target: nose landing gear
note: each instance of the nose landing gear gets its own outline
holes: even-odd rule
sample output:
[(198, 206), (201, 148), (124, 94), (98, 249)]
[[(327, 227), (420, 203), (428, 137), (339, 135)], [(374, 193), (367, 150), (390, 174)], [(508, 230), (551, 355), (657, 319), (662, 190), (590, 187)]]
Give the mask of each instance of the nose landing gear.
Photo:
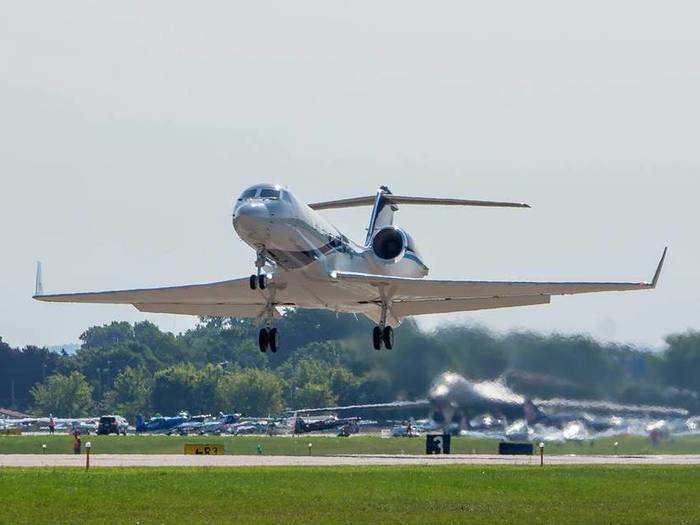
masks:
[(261, 290), (265, 290), (267, 287), (267, 277), (265, 274), (261, 274), (257, 275), (254, 274), (250, 276), (250, 286), (251, 290), (255, 290), (259, 288)]
[(265, 265), (267, 261), (264, 249), (260, 249), (257, 254), (255, 265), (257, 269), (257, 273), (250, 276), (249, 286), (251, 290), (255, 290), (259, 288), (261, 290), (265, 290), (267, 287), (267, 278), (266, 274), (262, 273), (262, 269)]

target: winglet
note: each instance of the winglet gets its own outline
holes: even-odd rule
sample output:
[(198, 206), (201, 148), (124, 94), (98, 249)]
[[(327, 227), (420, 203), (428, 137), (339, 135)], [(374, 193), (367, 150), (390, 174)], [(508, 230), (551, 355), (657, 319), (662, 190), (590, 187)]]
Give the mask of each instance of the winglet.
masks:
[(658, 265), (650, 286), (651, 288), (655, 288), (657, 286), (663, 267), (667, 253), (669, 247), (665, 247), (661, 258)]
[(40, 296), (44, 294), (42, 278), (42, 263), (38, 260), (36, 269), (35, 290), (35, 297)]

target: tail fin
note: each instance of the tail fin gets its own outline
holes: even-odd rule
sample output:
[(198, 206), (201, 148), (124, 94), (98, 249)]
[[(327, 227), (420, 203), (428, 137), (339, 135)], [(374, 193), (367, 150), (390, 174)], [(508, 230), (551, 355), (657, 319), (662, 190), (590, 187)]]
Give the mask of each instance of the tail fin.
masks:
[(388, 196), (393, 194), (387, 186), (381, 186), (377, 192), (367, 232), (367, 237), (364, 245), (369, 245), (376, 232), (385, 227), (393, 225), (393, 217), (398, 208), (396, 204), (389, 201)]
[(545, 415), (532, 401), (529, 397), (525, 402), (523, 406), (523, 415), (526, 421), (531, 425), (536, 423), (541, 422)]
[(136, 416), (136, 421), (135, 428), (137, 432), (141, 432), (145, 430), (144, 418), (141, 414)]

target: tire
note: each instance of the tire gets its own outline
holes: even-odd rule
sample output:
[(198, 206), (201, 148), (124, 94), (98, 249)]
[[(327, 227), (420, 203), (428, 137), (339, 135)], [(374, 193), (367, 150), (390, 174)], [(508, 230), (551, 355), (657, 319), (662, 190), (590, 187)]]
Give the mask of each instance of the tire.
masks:
[(258, 277), (258, 285), (261, 290), (265, 290), (267, 286), (267, 282), (266, 275), (261, 273)]
[(272, 353), (276, 353), (279, 347), (279, 333), (276, 328), (272, 328), (269, 332), (269, 346)]
[(262, 353), (266, 352), (269, 344), (269, 335), (267, 329), (264, 328), (260, 330), (259, 335), (259, 348)]
[(256, 275), (251, 275), (250, 278), (249, 285), (251, 290), (256, 290), (257, 286), (257, 280), (258, 280)]
[(375, 350), (381, 350), (382, 344), (382, 340), (383, 336), (382, 331), (380, 327), (376, 326), (373, 330), (372, 336), (373, 342), (373, 346)]
[(384, 328), (382, 336), (383, 341), (384, 345), (387, 350), (392, 350), (394, 343), (394, 332), (392, 326), (388, 326)]

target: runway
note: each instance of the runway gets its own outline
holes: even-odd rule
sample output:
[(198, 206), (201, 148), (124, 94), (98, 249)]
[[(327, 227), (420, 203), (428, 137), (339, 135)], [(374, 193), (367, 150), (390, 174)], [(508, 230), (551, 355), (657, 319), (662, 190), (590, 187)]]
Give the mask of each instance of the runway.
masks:
[[(91, 467), (262, 467), (285, 466), (367, 466), (434, 465), (539, 465), (540, 456), (458, 455), (429, 456), (425, 455), (354, 455), (298, 456), (235, 455), (213, 456), (163, 454), (158, 455), (136, 454), (93, 454), (90, 459)], [(700, 455), (554, 455), (545, 457), (545, 465), (700, 465)], [(81, 455), (10, 454), (12, 455), (0, 455), (0, 467), (84, 467), (86, 457)]]

